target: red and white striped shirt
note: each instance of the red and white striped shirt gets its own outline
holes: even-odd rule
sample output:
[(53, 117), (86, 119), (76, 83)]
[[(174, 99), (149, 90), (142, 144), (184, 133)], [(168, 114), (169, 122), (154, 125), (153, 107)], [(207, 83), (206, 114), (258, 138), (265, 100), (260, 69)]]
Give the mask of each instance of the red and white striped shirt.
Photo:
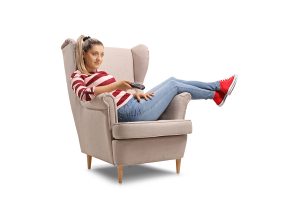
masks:
[[(95, 97), (94, 90), (95, 92), (95, 87), (108, 85), (112, 83), (116, 82), (116, 80), (113, 76), (109, 74), (104, 71), (100, 71), (92, 72), (91, 75), (87, 75), (82, 73), (78, 70), (76, 70), (71, 76), (71, 86), (76, 95), (83, 101), (90, 101)], [(133, 95), (122, 90), (118, 89), (117, 89), (109, 93), (113, 96), (116, 103), (117, 109), (118, 109), (127, 103), (133, 96)]]

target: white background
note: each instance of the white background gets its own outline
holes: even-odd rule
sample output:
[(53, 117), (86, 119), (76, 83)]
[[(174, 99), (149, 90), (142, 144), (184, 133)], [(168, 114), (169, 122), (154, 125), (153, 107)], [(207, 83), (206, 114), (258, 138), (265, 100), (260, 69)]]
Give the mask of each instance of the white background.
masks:
[[(239, 0), (221, 1), (214, 0), (208, 1), (99, 1), (14, 1), (0, 2), (1, 99), (0, 172), (0, 199), (68, 199), (75, 198), (98, 199), (102, 198), (143, 199), (165, 198), (172, 199), (184, 199), (191, 195), (198, 199), (300, 199), (300, 166), (299, 155), (300, 151), (299, 108), (299, 75), (296, 71), (300, 66), (300, 6), (298, 2), (289, 0), (275, 1), (260, 0), (244, 1)], [(116, 167), (99, 160), (93, 160), (92, 171), (87, 170), (85, 155), (81, 153), (68, 98), (62, 54), (60, 46), (66, 38), (76, 39), (82, 33), (99, 39), (107, 46), (129, 48), (141, 43), (148, 45), (150, 52), (150, 62), (145, 84), (148, 90), (170, 76), (188, 80), (213, 81), (226, 78), (235, 73), (240, 76), (234, 91), (221, 109), (210, 100), (199, 100), (190, 102), (186, 116), (193, 121), (193, 132), (189, 137), (179, 176), (175, 172), (175, 161), (169, 161), (126, 167), (122, 186), (117, 183)]]

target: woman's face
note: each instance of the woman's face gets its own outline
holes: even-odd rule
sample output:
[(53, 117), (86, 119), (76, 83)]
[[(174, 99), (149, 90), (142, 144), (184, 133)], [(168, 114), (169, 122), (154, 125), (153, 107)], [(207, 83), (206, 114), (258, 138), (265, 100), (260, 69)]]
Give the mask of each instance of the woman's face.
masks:
[(85, 62), (86, 69), (90, 72), (94, 72), (99, 67), (103, 60), (104, 54), (104, 47), (101, 45), (92, 45), (92, 48), (88, 50), (89, 51), (83, 53), (83, 57)]

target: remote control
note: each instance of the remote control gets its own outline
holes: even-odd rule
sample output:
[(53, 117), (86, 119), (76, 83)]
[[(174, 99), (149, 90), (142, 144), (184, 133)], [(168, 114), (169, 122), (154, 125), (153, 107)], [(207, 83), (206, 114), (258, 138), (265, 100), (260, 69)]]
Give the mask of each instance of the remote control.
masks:
[(145, 89), (145, 86), (141, 84), (133, 82), (134, 83), (130, 83), (130, 86), (134, 88), (137, 88), (143, 90)]

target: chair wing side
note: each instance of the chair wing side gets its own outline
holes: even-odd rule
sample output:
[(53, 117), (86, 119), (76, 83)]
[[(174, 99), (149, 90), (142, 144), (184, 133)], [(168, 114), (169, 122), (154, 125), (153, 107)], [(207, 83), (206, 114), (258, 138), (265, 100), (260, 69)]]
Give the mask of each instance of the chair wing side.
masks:
[(160, 117), (159, 120), (165, 120), (180, 119), (184, 119), (185, 117), (187, 106), (189, 102), (191, 99), (191, 94), (186, 92), (182, 92), (184, 93), (179, 94), (174, 97), (172, 101), (164, 112)]

